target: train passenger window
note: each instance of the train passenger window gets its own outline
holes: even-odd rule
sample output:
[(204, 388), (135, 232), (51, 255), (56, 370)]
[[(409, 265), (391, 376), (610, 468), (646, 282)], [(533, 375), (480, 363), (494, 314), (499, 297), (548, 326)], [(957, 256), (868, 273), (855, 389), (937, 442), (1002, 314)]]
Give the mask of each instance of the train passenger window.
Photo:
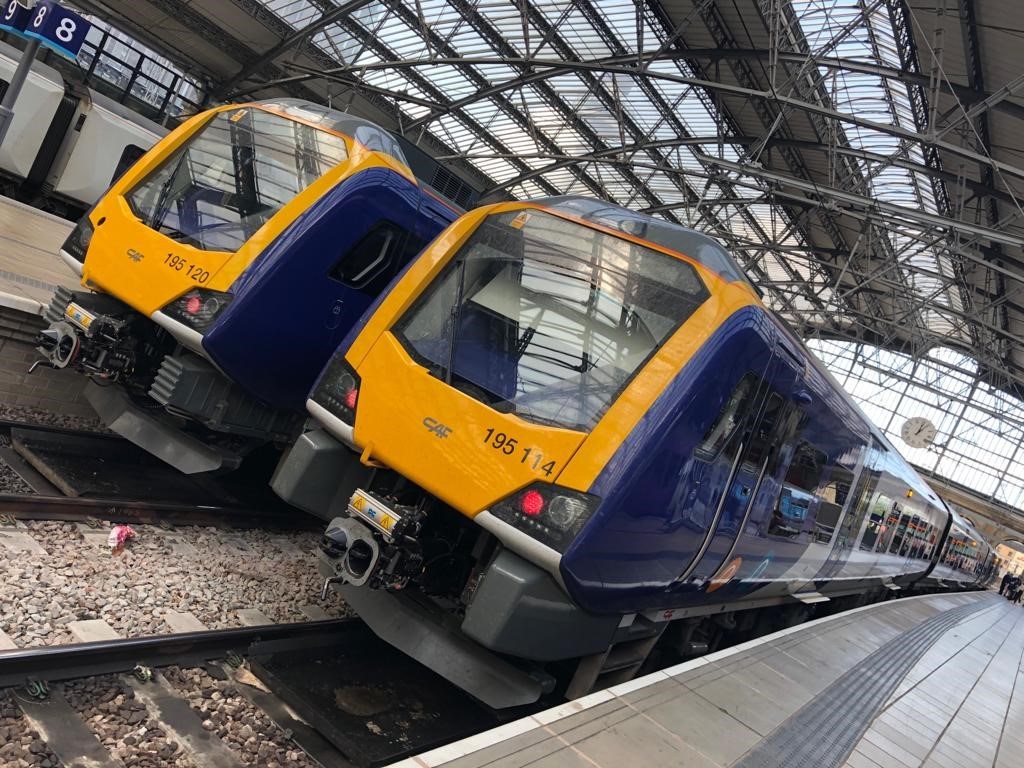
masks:
[(802, 441), (796, 448), (786, 476), (785, 483), (812, 493), (817, 490), (827, 464), (827, 456), (808, 441)]
[(903, 514), (898, 521), (895, 533), (890, 544), (889, 551), (892, 554), (896, 554), (905, 555), (906, 553), (903, 547), (909, 532), (908, 530), (912, 517), (908, 514)]
[(814, 538), (818, 543), (829, 543), (832, 539), (850, 492), (854, 477), (852, 472), (838, 464), (833, 466), (831, 474), (817, 494), (820, 502), (815, 519)]
[(337, 262), (330, 272), (330, 277), (374, 297), (383, 290), (401, 267), (426, 244), (420, 239), (412, 236), (397, 225), (390, 222), (379, 222)]
[(749, 408), (757, 389), (758, 378), (752, 373), (747, 373), (739, 381), (715, 422), (706, 434), (697, 449), (698, 453), (702, 458), (709, 459), (717, 455), (735, 433)]
[(843, 522), (837, 544), (844, 548), (852, 547), (852, 542), (869, 509), (871, 496), (878, 479), (878, 474), (866, 468), (861, 473), (856, 486), (852, 492), (853, 496), (849, 506), (849, 510)]
[(793, 538), (801, 533), (814, 500), (827, 464), (827, 456), (807, 441), (801, 441), (797, 446), (791, 459), (780, 495), (767, 530), (769, 534)]
[(861, 538), (860, 549), (870, 551), (874, 550), (879, 537), (885, 530), (885, 517), (892, 502), (884, 493), (879, 493), (871, 505), (871, 513)]
[(891, 508), (886, 514), (875, 550), (877, 552), (883, 553), (887, 550), (892, 539), (897, 529), (901, 515), (902, 509), (898, 502), (894, 502)]

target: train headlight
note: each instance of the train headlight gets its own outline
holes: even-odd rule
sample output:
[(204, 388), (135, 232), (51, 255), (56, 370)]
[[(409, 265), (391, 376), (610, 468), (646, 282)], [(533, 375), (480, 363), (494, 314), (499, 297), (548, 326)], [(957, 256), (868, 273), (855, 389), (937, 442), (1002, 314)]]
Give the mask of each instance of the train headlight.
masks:
[(182, 323), (199, 332), (205, 331), (230, 303), (233, 298), (232, 294), (204, 289), (194, 289), (164, 307), (163, 313), (175, 320)]
[(94, 229), (87, 213), (78, 222), (65, 241), (61, 248), (65, 252), (80, 263), (84, 263), (89, 244), (93, 234)]
[(361, 381), (359, 376), (345, 360), (343, 355), (338, 354), (333, 357), (321, 375), (311, 394), (313, 400), (350, 425), (354, 425)]
[(600, 500), (594, 496), (544, 483), (537, 483), (517, 492), (492, 506), (491, 514), (560, 552), (564, 552), (597, 507)]

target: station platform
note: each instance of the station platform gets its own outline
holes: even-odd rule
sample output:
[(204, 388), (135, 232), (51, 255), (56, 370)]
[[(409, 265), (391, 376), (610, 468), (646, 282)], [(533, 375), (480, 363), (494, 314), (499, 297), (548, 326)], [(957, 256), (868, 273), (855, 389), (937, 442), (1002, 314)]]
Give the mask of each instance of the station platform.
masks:
[(618, 768), (625, 766), (688, 768), (913, 768), (1016, 768), (1024, 764), (1024, 609), (989, 591), (899, 599), (820, 619), (658, 672), (397, 763), (392, 768)]
[(37, 315), (59, 285), (73, 289), (80, 288), (78, 279), (57, 255), (61, 245), (74, 227), (73, 223), (59, 217), (5, 197), (0, 197), (0, 306)]

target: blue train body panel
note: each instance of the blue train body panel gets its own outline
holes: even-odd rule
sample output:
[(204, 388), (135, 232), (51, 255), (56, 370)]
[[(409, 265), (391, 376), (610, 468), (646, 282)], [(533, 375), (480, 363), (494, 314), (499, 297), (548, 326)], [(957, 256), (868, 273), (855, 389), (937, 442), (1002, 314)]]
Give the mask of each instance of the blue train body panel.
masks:
[[(807, 443), (820, 451), (818, 487), (844, 488), (852, 498), (855, 482), (889, 483), (900, 490), (885, 498), (897, 509), (916, 493), (931, 494), (920, 478), (893, 449), (880, 445), (871, 427), (816, 362), (775, 318), (760, 308), (748, 307), (733, 315), (688, 362), (621, 446), (589, 491), (603, 502), (561, 560), (561, 574), (571, 596), (585, 609), (602, 613), (674, 608), (777, 594), (780, 589), (823, 589), (857, 579), (893, 579), (923, 575), (940, 554), (921, 547), (895, 551), (855, 548), (855, 536), (868, 511), (847, 508), (842, 498), (829, 501), (790, 482), (798, 446)], [(752, 374), (758, 381), (754, 407), (790, 419), (788, 437), (758, 450), (752, 433), (739, 459), (723, 450), (713, 455), (701, 444), (743, 378)], [(934, 506), (920, 509), (914, 519), (931, 524), (933, 532), (947, 525), (947, 513), (933, 494)]]
[[(417, 246), (404, 252), (405, 263), (457, 216), (457, 212), (432, 197), (394, 171), (375, 167), (348, 178), (316, 202), (252, 263), (232, 286), (235, 299), (205, 335), (203, 345), (208, 354), (230, 378), (240, 383), (252, 394), (276, 406), (296, 410), (302, 409), (308, 392), (329, 356), (376, 298), (375, 293), (352, 288), (330, 275), (344, 256), (383, 220), (413, 234)], [(396, 273), (407, 265), (395, 264)]]

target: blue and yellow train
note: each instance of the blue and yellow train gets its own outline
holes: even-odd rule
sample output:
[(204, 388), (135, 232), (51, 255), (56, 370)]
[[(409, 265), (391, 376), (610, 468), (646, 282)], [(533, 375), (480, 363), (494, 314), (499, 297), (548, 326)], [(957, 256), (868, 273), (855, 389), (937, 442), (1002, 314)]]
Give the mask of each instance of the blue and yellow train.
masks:
[(494, 707), (533, 702), (562, 672), (570, 696), (632, 676), (655, 652), (692, 656), (713, 647), (726, 635), (787, 626), (806, 617), (815, 604), (847, 605), (913, 589), (975, 588), (990, 576), (994, 554), (970, 524), (951, 511), (860, 411), (798, 339), (765, 305), (729, 254), (703, 234), (598, 201), (567, 197), (487, 206), (468, 213), (447, 229), (411, 266), (333, 357), (310, 394), (307, 409), (322, 427), (307, 430), (284, 457), (272, 482), (279, 496), (331, 520), (322, 544), (321, 572), (378, 634)]
[(308, 389), (345, 334), (409, 260), (462, 212), (416, 180), (396, 140), (377, 125), (301, 99), (219, 107), (195, 116), (168, 135), (123, 175), (78, 224), (60, 252), (65, 262), (81, 276), (83, 291), (58, 291), (45, 314), (50, 323), (39, 345), (47, 364), (79, 370), (92, 380), (86, 397), (109, 426), (187, 474), (235, 467), (248, 450), (269, 440), (286, 440), (298, 430)]

